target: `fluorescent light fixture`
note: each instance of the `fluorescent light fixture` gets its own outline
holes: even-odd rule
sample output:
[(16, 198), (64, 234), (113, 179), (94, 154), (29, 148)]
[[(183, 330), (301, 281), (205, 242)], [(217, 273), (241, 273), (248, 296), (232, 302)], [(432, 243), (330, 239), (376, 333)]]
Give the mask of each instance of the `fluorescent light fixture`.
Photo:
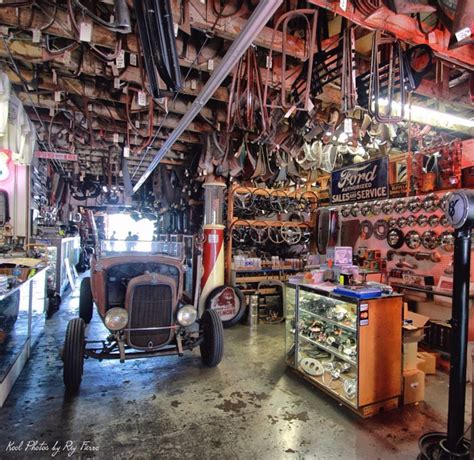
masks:
[[(474, 119), (469, 119), (435, 110), (425, 107), (414, 105), (405, 104), (403, 118), (407, 121), (410, 117), (410, 111), (411, 113), (411, 120), (415, 122), (431, 125), (442, 128), (455, 130), (459, 128), (460, 126), (468, 128), (474, 128)], [(396, 101), (392, 101), (392, 108), (395, 112), (394, 116), (400, 114), (401, 104)], [(389, 100), (385, 99), (379, 99), (379, 106), (387, 106)]]

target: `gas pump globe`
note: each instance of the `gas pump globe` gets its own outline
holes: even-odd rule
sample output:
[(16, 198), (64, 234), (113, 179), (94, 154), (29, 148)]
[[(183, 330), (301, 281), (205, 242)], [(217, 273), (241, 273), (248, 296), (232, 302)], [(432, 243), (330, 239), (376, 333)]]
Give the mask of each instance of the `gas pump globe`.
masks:
[(201, 288), (200, 309), (202, 312), (206, 300), (210, 292), (217, 287), (224, 285), (224, 238), (223, 211), (225, 184), (221, 182), (214, 181), (203, 184), (204, 192), (204, 199), (205, 203), (203, 232), (204, 236), (203, 251), (203, 269), (201, 281)]

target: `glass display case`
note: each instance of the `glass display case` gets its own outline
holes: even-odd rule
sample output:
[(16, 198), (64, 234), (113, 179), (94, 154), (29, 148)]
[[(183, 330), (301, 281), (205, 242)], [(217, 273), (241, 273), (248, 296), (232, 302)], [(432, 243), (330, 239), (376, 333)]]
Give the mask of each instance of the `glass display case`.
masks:
[(47, 268), (37, 270), (24, 281), (6, 292), (0, 294), (0, 407), (2, 406), (28, 358), (30, 353), (30, 349), (38, 340), (42, 332), (45, 323), (46, 301), (46, 280)]
[(286, 362), (307, 380), (350, 408), (365, 416), (372, 415), (377, 410), (383, 408), (397, 407), (402, 385), (402, 301), (400, 296), (392, 296), (378, 299), (360, 300), (333, 295), (310, 286), (288, 284), (286, 290), (285, 312), (286, 316)]

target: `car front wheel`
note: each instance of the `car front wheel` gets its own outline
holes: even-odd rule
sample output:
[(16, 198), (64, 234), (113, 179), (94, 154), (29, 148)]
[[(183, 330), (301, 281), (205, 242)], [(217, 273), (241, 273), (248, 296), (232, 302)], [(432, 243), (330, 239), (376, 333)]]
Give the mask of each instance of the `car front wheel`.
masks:
[(63, 352), (63, 379), (67, 391), (71, 393), (76, 393), (80, 386), (82, 380), (84, 356), (84, 345), (85, 339), (84, 334), (85, 326), (84, 321), (80, 318), (76, 318), (68, 322)]
[(201, 317), (201, 323), (204, 339), (200, 347), (201, 356), (203, 364), (209, 367), (214, 367), (218, 365), (222, 359), (224, 347), (224, 334), (222, 322), (218, 314), (215, 310), (206, 310)]
[(82, 280), (80, 288), (79, 309), (79, 316), (87, 325), (91, 321), (93, 313), (93, 299), (91, 287), (91, 277), (86, 277)]

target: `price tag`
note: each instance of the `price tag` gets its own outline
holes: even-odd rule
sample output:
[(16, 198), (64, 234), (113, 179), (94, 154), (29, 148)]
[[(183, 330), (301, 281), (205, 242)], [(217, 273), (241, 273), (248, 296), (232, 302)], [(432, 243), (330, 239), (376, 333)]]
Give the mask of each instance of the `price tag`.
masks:
[(434, 31), (428, 34), (428, 40), (430, 44), (435, 44), (437, 42), (436, 37), (436, 35)]
[(54, 94), (54, 101), (56, 102), (60, 102), (61, 100), (61, 91), (55, 91)]
[(272, 58), (269, 56), (267, 56), (266, 61), (266, 68), (272, 68)]
[(147, 105), (147, 101), (146, 94), (144, 91), (139, 91), (138, 94), (138, 105), (144, 107)]
[(56, 70), (54, 69), (52, 70), (52, 74), (53, 84), (57, 85), (56, 84), (58, 83)]
[(123, 157), (125, 158), (129, 158), (130, 156), (130, 148), (127, 146), (125, 146), (123, 150)]
[(352, 134), (353, 131), (352, 120), (351, 118), (348, 118), (344, 119), (344, 132), (348, 134)]
[(35, 43), (39, 43), (41, 40), (41, 31), (38, 29), (34, 29), (32, 33), (32, 42)]
[(214, 61), (213, 59), (209, 59), (207, 65), (208, 63), (208, 69), (209, 71), (213, 71), (214, 69)]
[(79, 26), (79, 30), (80, 34), (79, 40), (85, 42), (91, 42), (92, 38), (92, 22), (82, 21)]
[(173, 23), (174, 36), (177, 37), (178, 37), (178, 33), (179, 27), (177, 23)]
[(9, 33), (9, 28), (6, 26), (0, 26), (0, 33), (3, 35), (8, 35)]
[(191, 82), (191, 88), (192, 90), (196, 90), (197, 86), (197, 83), (195, 79), (192, 79)]
[(125, 51), (123, 50), (121, 50), (118, 55), (116, 59), (116, 65), (117, 69), (125, 68)]
[(55, 109), (54, 108), (50, 108), (49, 110), (49, 114), (51, 117), (54, 116), (55, 112)]
[(471, 35), (471, 31), (470, 27), (465, 27), (467, 28), (462, 29), (455, 33), (455, 38), (456, 36), (457, 41), (461, 41), (466, 38), (469, 38)]
[(133, 66), (137, 66), (138, 63), (137, 59), (137, 55), (135, 54), (130, 54), (130, 64)]
[(119, 141), (119, 135), (118, 133), (114, 133), (113, 136), (113, 141), (116, 145)]
[(139, 129), (140, 127), (140, 121), (138, 120), (136, 120), (134, 124), (136, 129)]
[(346, 11), (347, 7), (347, 0), (340, 0), (340, 8), (344, 11)]
[(114, 89), (120, 89), (120, 78), (114, 78)]

